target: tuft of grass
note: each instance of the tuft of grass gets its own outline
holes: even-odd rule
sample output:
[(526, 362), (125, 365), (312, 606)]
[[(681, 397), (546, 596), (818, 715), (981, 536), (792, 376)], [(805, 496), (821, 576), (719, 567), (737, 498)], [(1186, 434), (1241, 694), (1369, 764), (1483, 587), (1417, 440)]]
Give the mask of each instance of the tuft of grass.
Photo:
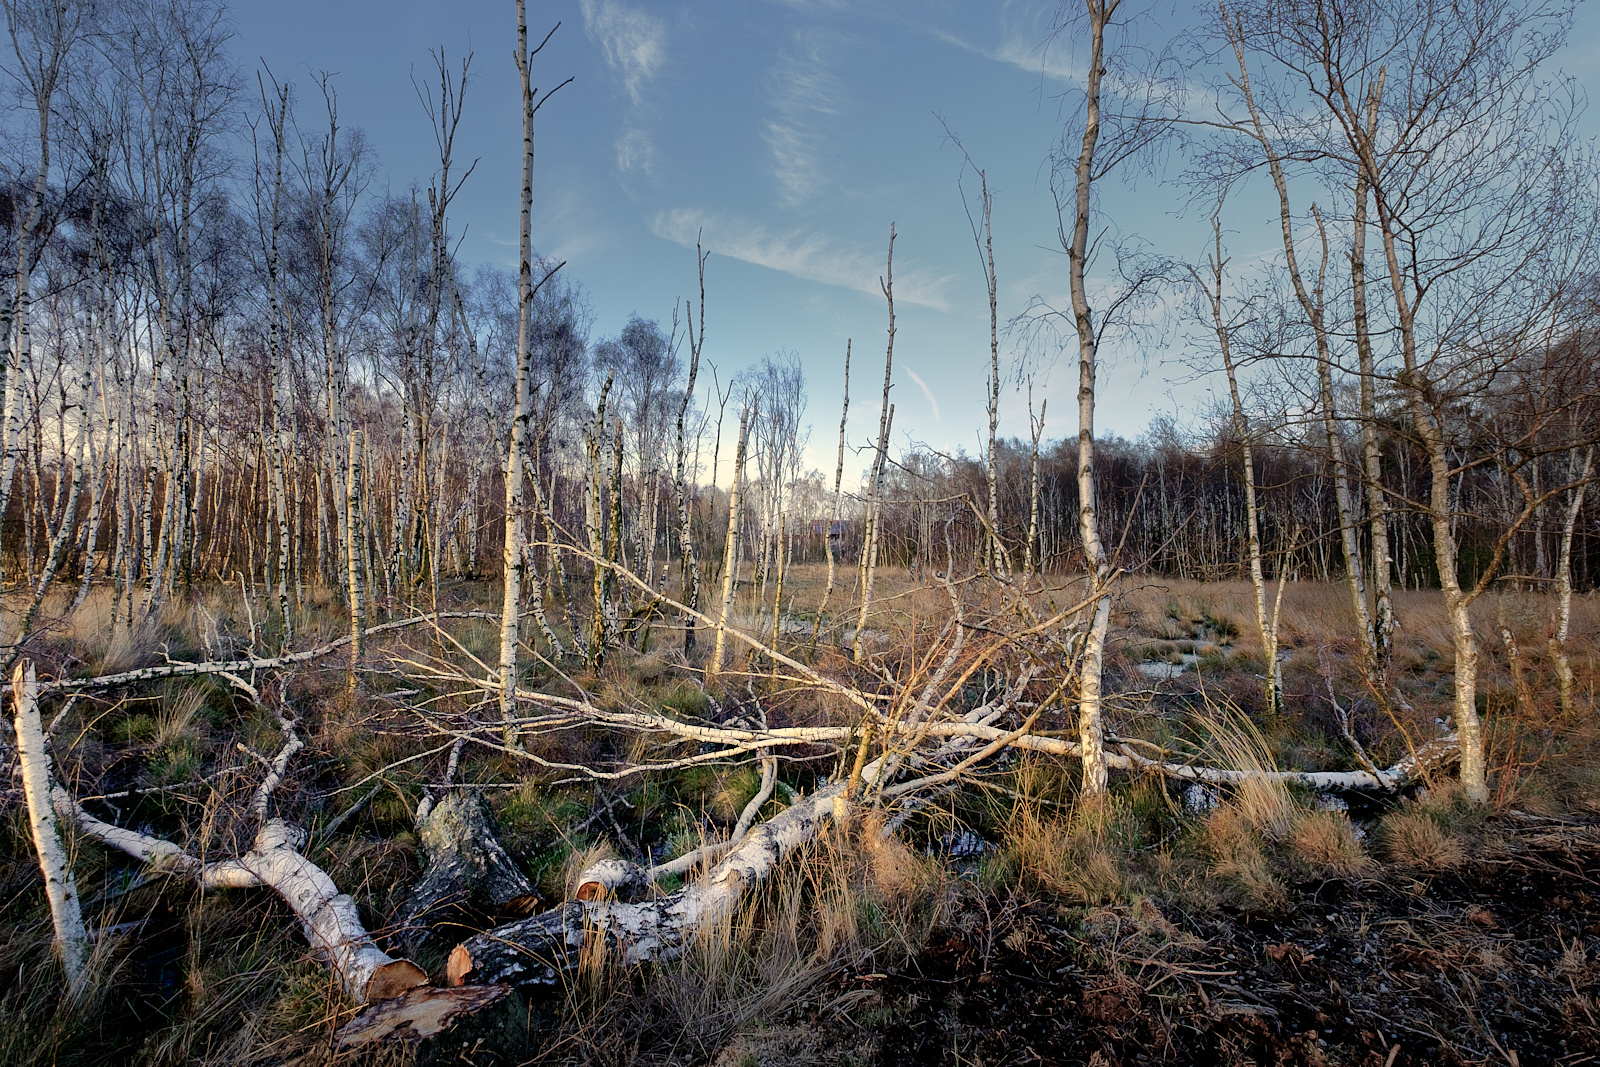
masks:
[(1370, 860), (1357, 837), (1354, 828), (1346, 816), (1337, 812), (1320, 811), (1307, 813), (1296, 821), (1287, 839), (1287, 843), (1294, 858), (1314, 874), (1323, 877), (1351, 877), (1359, 874), (1370, 865)]
[(1214, 755), (1217, 766), (1240, 772), (1243, 776), (1232, 783), (1232, 808), (1253, 828), (1271, 840), (1281, 839), (1288, 833), (1297, 815), (1297, 809), (1285, 783), (1277, 776), (1278, 766), (1271, 747), (1259, 729), (1247, 716), (1231, 707), (1209, 704), (1196, 720), (1208, 736), (1206, 747)]
[(1125, 857), (1138, 840), (1138, 823), (1121, 799), (1113, 796), (1098, 802), (1080, 804), (1067, 816), (1045, 818), (1034, 805), (1019, 805), (1006, 832), (1002, 845), (1019, 880), (1076, 904), (1090, 905), (1125, 900), (1132, 890)]
[(1266, 911), (1275, 911), (1288, 904), (1288, 894), (1277, 876), (1275, 866), (1263, 844), (1258, 826), (1247, 813), (1236, 804), (1224, 804), (1208, 815), (1202, 823), (1202, 845), (1210, 860), (1209, 871), (1227, 882), (1246, 907)]
[(1465, 850), (1460, 840), (1449, 834), (1429, 812), (1412, 807), (1393, 812), (1385, 816), (1380, 826), (1379, 837), (1386, 858), (1401, 868), (1425, 871), (1437, 871), (1457, 866), (1465, 857)]

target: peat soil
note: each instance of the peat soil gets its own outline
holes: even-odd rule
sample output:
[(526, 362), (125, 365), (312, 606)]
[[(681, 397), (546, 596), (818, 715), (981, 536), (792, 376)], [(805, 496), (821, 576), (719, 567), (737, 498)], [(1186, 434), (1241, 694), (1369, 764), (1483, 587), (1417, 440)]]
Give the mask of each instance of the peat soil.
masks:
[(935, 932), (927, 947), (904, 973), (851, 975), (815, 1026), (854, 1025), (879, 1064), (1344, 1064), (1398, 1067), (1414, 1064), (1583, 1064), (1600, 1058), (1600, 827), (1524, 816), (1496, 820), (1491, 843), (1448, 872), (1377, 870), (1370, 879), (1315, 882), (1288, 887), (1288, 899), (1268, 912), (1224, 909), (1193, 917), (1151, 898), (1133, 905), (1082, 909), (1008, 899), (977, 901)]

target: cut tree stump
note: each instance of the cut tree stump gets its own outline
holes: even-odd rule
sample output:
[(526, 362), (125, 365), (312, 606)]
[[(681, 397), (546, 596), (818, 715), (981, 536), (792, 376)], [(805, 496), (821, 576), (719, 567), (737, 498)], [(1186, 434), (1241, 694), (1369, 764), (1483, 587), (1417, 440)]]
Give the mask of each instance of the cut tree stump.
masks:
[(386, 1040), (415, 1044), (446, 1029), (461, 1017), (475, 1013), (505, 998), (512, 988), (503, 984), (453, 988), (423, 986), (412, 989), (397, 997), (368, 1005), (335, 1034), (335, 1042), (340, 1049), (348, 1049)]
[[(570, 901), (538, 915), (501, 926), (463, 941), (451, 952), (446, 973), (447, 984), (553, 984), (577, 963), (586, 941), (603, 937), (627, 965), (675, 956), (696, 929), (734, 913), (746, 889), (766, 879), (784, 858), (814, 839), (833, 816), (835, 799), (843, 796), (845, 783), (841, 781), (800, 799), (788, 809), (755, 828), (710, 871), (669, 895), (636, 903), (614, 900)], [(886, 764), (881, 757), (863, 770), (862, 781), (876, 783)]]
[(414, 953), (453, 912), (476, 901), (486, 903), (494, 913), (527, 913), (529, 899), (536, 899), (535, 889), (519, 866), (499, 842), (492, 815), (479, 792), (455, 789), (432, 807), (420, 828), (420, 841), (428, 864), (413, 891), (400, 921), (401, 941)]

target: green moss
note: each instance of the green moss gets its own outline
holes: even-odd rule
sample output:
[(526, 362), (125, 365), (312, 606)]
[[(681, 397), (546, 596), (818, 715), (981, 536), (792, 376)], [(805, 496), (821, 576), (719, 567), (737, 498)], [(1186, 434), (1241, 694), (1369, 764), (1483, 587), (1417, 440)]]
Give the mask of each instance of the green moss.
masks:
[(108, 730), (111, 740), (120, 743), (138, 743), (150, 741), (156, 735), (156, 723), (153, 716), (146, 714), (131, 714), (111, 723)]
[(144, 776), (147, 785), (157, 786), (172, 785), (194, 780), (201, 774), (201, 752), (199, 743), (193, 738), (185, 736), (173, 740), (167, 744), (151, 758)]
[(687, 682), (679, 681), (658, 698), (663, 709), (681, 716), (704, 717), (710, 710), (709, 698), (701, 689)]

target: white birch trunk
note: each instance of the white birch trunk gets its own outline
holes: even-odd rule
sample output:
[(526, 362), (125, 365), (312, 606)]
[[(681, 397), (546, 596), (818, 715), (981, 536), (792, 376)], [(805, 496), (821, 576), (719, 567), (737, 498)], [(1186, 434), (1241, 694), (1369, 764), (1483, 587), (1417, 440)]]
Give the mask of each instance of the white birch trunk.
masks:
[(722, 669), (726, 652), (727, 632), (736, 591), (741, 532), (740, 516), (749, 425), (750, 407), (748, 403), (741, 407), (740, 426), (729, 499), (729, 513), (724, 552), (721, 601), (717, 622), (714, 651), (705, 671), (708, 681), (715, 679)]
[(348, 477), (344, 479), (346, 498), (344, 512), (346, 524), (345, 535), (347, 580), (350, 611), (350, 638), (351, 652), (349, 685), (352, 690), (359, 688), (359, 668), (362, 652), (362, 638), (366, 625), (366, 607), (364, 593), (364, 529), (361, 504), (363, 441), (364, 435), (361, 430), (351, 430), (348, 439)]
[(20, 768), (31, 833), (40, 864), (53, 923), (56, 948), (61, 957), (69, 985), (75, 993), (83, 975), (88, 953), (88, 939), (69, 859), (61, 839), (52, 802), (50, 761), (37, 704), (38, 687), (32, 662), (19, 663), (12, 676), (12, 693), (16, 708), (15, 725)]
[(1078, 689), (1079, 741), (1083, 752), (1083, 793), (1091, 798), (1105, 794), (1108, 781), (1104, 750), (1101, 694), (1106, 636), (1109, 623), (1109, 564), (1100, 538), (1095, 488), (1094, 447), (1095, 382), (1098, 338), (1088, 299), (1086, 277), (1095, 153), (1101, 127), (1100, 98), (1105, 69), (1104, 32), (1115, 9), (1117, 0), (1088, 0), (1092, 53), (1085, 91), (1085, 127), (1075, 173), (1075, 215), (1069, 246), (1069, 280), (1079, 352), (1078, 431), (1078, 466), (1079, 528), (1091, 596), (1098, 597), (1089, 629), (1085, 632)]
[(891, 225), (885, 277), (879, 281), (888, 306), (888, 320), (885, 376), (880, 413), (880, 427), (874, 461), (869, 477), (867, 511), (860, 569), (860, 597), (856, 629), (852, 646), (852, 658), (855, 663), (862, 663), (867, 652), (863, 635), (870, 612), (877, 562), (882, 486), (894, 406), (888, 401), (891, 388), (894, 340), (896, 331), (892, 286), (892, 266), (895, 226)]
[(1555, 576), (1557, 600), (1557, 624), (1549, 644), (1557, 675), (1562, 716), (1570, 720), (1576, 712), (1576, 687), (1574, 674), (1566, 645), (1570, 628), (1573, 589), (1571, 560), (1575, 528), (1583, 503), (1588, 482), (1593, 470), (1593, 445), (1584, 449), (1584, 457), (1580, 470), (1576, 455), (1572, 457), (1573, 484), (1564, 514)]
[(512, 722), (516, 716), (515, 685), (518, 662), (518, 627), (524, 566), (523, 467), (524, 444), (531, 407), (530, 372), (532, 353), (530, 333), (533, 295), (531, 215), (534, 154), (533, 129), (534, 105), (525, 5), (525, 0), (517, 0), (517, 64), (519, 72), (523, 141), (519, 236), (519, 298), (515, 397), (505, 467), (505, 513), (503, 559), (503, 594), (499, 673), (502, 688), (501, 711), (506, 745), (520, 748), (520, 734)]

